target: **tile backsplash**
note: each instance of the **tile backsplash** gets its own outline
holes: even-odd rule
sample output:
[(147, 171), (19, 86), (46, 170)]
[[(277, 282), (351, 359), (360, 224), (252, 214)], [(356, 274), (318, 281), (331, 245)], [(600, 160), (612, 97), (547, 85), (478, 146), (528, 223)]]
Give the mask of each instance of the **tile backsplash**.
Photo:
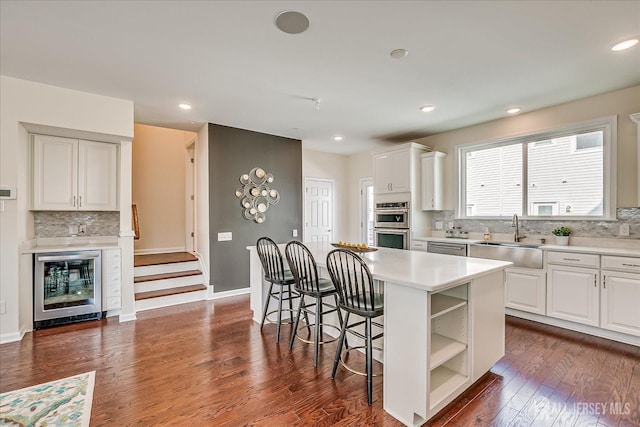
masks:
[(81, 224), (86, 225), (86, 231), (85, 236), (119, 236), (119, 212), (115, 211), (104, 212), (100, 211), (34, 211), (34, 226), (35, 238), (66, 237), (71, 235), (69, 227), (76, 227)]
[[(520, 230), (531, 235), (552, 235), (551, 231), (558, 226), (568, 226), (572, 231), (572, 236), (580, 237), (635, 239), (640, 239), (640, 208), (617, 208), (617, 221), (598, 221), (580, 220), (576, 221), (556, 220), (520, 220)], [(460, 226), (463, 231), (483, 233), (486, 227), (493, 233), (512, 233), (511, 218), (498, 220), (487, 220), (455, 219), (454, 210), (435, 211), (432, 216), (432, 230), (436, 230), (435, 223), (441, 221), (446, 230), (449, 222), (453, 222), (454, 226)], [(628, 224), (630, 229), (630, 236), (619, 236), (619, 227), (624, 224)]]

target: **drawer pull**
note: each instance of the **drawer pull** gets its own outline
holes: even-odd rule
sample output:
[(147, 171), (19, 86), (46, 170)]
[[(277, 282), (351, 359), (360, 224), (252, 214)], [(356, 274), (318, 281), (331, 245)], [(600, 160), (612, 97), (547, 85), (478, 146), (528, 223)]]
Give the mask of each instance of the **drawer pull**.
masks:
[(624, 263), (621, 265), (631, 267), (640, 267), (640, 265), (636, 264), (632, 264)]
[(580, 261), (580, 259), (576, 258), (563, 258), (563, 260), (568, 261)]

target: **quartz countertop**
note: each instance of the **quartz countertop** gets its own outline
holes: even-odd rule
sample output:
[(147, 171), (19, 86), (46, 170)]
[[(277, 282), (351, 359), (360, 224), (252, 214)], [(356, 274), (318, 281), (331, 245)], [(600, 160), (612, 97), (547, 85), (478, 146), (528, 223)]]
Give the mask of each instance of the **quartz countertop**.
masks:
[(112, 236), (79, 236), (75, 237), (45, 238), (39, 238), (28, 240), (22, 243), (21, 253), (35, 253), (58, 252), (89, 250), (97, 250), (115, 248), (119, 247), (118, 237)]
[[(363, 254), (363, 258), (369, 267), (374, 279), (395, 283), (431, 292), (436, 292), (456, 284), (464, 283), (492, 272), (499, 271), (511, 265), (510, 262), (436, 254), (419, 251), (414, 251), (386, 248), (378, 248), (378, 251)], [(318, 266), (326, 268), (326, 255), (335, 248), (328, 243), (318, 242), (309, 242), (304, 244), (311, 250)], [(255, 250), (255, 246), (249, 246), (248, 250)], [(285, 245), (279, 245), (283, 251)]]
[(437, 237), (415, 237), (411, 240), (416, 241), (425, 241), (442, 242), (446, 242), (462, 244), (469, 244), (476, 243), (482, 240), (472, 239), (455, 238)]
[(589, 253), (605, 255), (623, 256), (640, 257), (640, 250), (636, 249), (608, 247), (570, 246), (572, 245), (544, 245), (539, 248), (548, 251), (557, 251), (568, 252)]

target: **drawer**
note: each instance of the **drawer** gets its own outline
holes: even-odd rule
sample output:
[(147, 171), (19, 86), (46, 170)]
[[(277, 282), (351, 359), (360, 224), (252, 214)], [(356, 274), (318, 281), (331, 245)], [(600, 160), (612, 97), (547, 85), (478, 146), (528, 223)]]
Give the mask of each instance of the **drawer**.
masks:
[(106, 289), (106, 296), (109, 297), (118, 296), (118, 298), (121, 294), (121, 289), (119, 286), (115, 286)]
[(412, 250), (427, 251), (427, 248), (428, 242), (424, 241), (413, 241), (411, 247)]
[(623, 271), (640, 273), (640, 258), (625, 257), (617, 256), (602, 256), (602, 268), (605, 269)]
[(599, 261), (600, 255), (594, 254), (575, 253), (567, 252), (561, 252), (549, 251), (547, 254), (547, 261), (549, 264), (572, 265), (590, 268), (599, 268)]
[(116, 296), (114, 297), (108, 297), (107, 299), (106, 310), (111, 310), (120, 309), (121, 307), (121, 300), (120, 296)]

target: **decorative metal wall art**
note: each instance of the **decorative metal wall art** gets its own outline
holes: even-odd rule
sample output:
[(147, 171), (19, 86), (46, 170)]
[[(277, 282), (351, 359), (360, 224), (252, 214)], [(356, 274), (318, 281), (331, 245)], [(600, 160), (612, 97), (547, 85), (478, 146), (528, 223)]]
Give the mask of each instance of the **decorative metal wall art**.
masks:
[(275, 180), (271, 173), (267, 173), (261, 168), (255, 167), (247, 174), (242, 174), (239, 179), (240, 182), (243, 186), (235, 190), (235, 194), (241, 201), (241, 205), (244, 209), (242, 214), (245, 219), (254, 221), (259, 224), (263, 223), (266, 219), (265, 213), (271, 204), (276, 205), (280, 199), (280, 195), (277, 190), (270, 188), (270, 184)]

